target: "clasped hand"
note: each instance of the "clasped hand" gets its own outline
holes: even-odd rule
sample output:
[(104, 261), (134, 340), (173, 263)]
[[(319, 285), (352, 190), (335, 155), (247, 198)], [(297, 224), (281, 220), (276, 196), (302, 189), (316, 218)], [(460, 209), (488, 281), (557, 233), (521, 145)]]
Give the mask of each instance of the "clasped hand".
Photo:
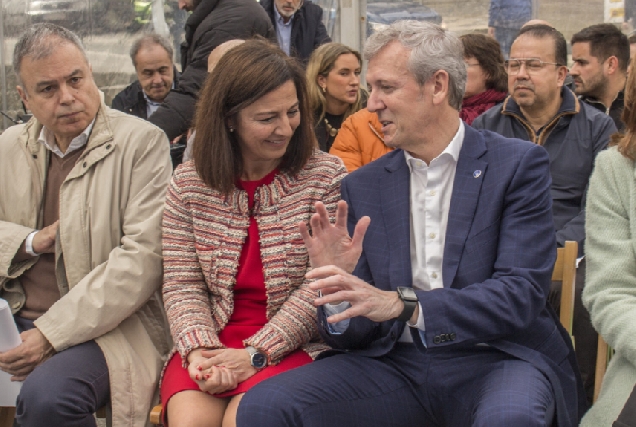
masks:
[(188, 372), (193, 381), (195, 381), (202, 391), (212, 394), (222, 393), (236, 388), (238, 384), (254, 375), (258, 371), (251, 365), (249, 353), (244, 349), (225, 349), (211, 350), (197, 349), (190, 353), (188, 357), (189, 364), (188, 368)]
[(55, 354), (55, 350), (37, 327), (23, 332), (20, 335), (22, 342), (19, 346), (0, 354), (0, 370), (8, 373), (12, 376), (11, 381), (24, 381), (28, 375), (40, 364)]

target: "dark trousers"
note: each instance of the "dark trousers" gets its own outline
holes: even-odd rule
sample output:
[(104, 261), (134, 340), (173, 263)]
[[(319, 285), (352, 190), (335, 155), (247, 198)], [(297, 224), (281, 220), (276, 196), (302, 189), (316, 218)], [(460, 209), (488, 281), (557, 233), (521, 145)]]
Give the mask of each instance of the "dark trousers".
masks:
[(507, 355), (489, 347), (474, 347), (468, 350), (440, 351), (422, 353), (411, 344), (398, 344), (389, 354), (379, 358), (368, 358), (353, 354), (338, 354), (281, 374), (262, 382), (245, 394), (238, 408), (237, 427), (284, 427), (288, 426), (333, 427), (388, 427), (443, 426), (506, 427), (551, 426), (555, 405), (549, 381), (535, 368), (525, 361), (512, 359)]
[[(16, 420), (20, 427), (58, 426), (71, 427), (93, 427), (97, 425), (94, 416), (95, 411), (109, 403), (109, 373), (104, 356), (98, 345), (92, 340), (57, 353), (37, 367), (24, 381), (17, 403)], [(33, 328), (33, 321), (15, 317), (20, 332)]]
[(511, 46), (513, 42), (517, 36), (519, 32), (519, 28), (511, 28), (495, 27), (495, 39), (499, 42), (503, 56), (507, 60), (509, 57)]
[[(596, 360), (597, 356), (598, 338), (598, 334), (592, 325), (590, 315), (583, 305), (582, 300), (582, 294), (585, 282), (586, 263), (584, 258), (580, 262), (576, 272), (575, 283), (575, 298), (573, 318), (573, 334), (575, 341), (575, 352), (585, 390), (588, 405), (592, 404), (594, 389)], [(556, 312), (559, 314), (561, 293), (561, 282), (553, 282), (549, 299), (550, 303)]]

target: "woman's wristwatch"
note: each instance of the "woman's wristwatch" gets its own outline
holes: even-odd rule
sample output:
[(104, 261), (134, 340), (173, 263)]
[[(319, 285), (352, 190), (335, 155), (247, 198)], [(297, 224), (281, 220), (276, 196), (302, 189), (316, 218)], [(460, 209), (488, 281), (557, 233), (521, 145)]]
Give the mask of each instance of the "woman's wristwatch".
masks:
[(250, 356), (250, 362), (253, 367), (258, 370), (262, 369), (267, 366), (267, 356), (252, 346), (247, 346), (246, 349)]

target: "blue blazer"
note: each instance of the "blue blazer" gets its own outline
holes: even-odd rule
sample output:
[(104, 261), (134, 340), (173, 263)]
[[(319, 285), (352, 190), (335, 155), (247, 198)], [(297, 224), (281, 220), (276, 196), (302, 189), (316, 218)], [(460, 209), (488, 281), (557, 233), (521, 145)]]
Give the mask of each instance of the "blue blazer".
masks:
[[(488, 131), (478, 131), (466, 125), (464, 142), (458, 159), (449, 213), (442, 269), (444, 288), (428, 291), (416, 291), (425, 319), (425, 349), (416, 337), (415, 342), (422, 351), (442, 351), (446, 348), (469, 347), (484, 343), (537, 366), (551, 381), (557, 401), (558, 426), (577, 426), (585, 406), (579, 407), (578, 395), (581, 391), (570, 339), (547, 302), (556, 250), (555, 232), (551, 210), (549, 157), (544, 148), (525, 141), (505, 138)], [(410, 252), (410, 172), (402, 149), (394, 151), (348, 175), (342, 182), (342, 196), (349, 206), (348, 226), (351, 234), (359, 218), (368, 215), (372, 221), (363, 242), (363, 253), (353, 274), (383, 290), (395, 290), (400, 286), (412, 287), (412, 274)], [(324, 312), (319, 310), (322, 337), (335, 349), (345, 349), (372, 357), (380, 356), (390, 351), (402, 333), (405, 323), (394, 320), (378, 323), (362, 317), (351, 319), (348, 329), (339, 335), (329, 333)]]

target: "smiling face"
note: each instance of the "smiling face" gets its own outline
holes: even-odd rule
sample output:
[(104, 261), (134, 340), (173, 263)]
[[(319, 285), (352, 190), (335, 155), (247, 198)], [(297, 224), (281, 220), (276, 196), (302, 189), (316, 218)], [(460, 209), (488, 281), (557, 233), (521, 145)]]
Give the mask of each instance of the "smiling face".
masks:
[(136, 55), (136, 70), (138, 79), (146, 95), (152, 100), (158, 102), (162, 102), (169, 93), (173, 83), (174, 75), (172, 60), (165, 49), (156, 44), (150, 44), (141, 48)]
[(576, 94), (590, 96), (598, 99), (603, 97), (607, 87), (607, 80), (604, 73), (606, 61), (602, 62), (597, 58), (590, 54), (590, 42), (581, 42), (572, 45), (572, 57), (573, 65), (570, 71), (574, 82)]
[(82, 53), (76, 46), (69, 42), (61, 41), (54, 46), (54, 52), (45, 58), (34, 60), (30, 56), (24, 57), (20, 65), (20, 78), (23, 86), (17, 86), (20, 96), (27, 107), (42, 124), (54, 134), (58, 145), (62, 148), (68, 145), (71, 140), (83, 132), (95, 118), (100, 105), (100, 97), (97, 87), (94, 82), (90, 67)]
[(339, 55), (336, 60), (333, 67), (327, 76), (318, 76), (317, 81), (319, 85), (323, 90), (324, 95), (327, 102), (327, 111), (332, 114), (340, 114), (340, 110), (345, 109), (356, 102), (358, 97), (360, 81), (361, 65), (356, 55), (350, 53)]
[[(508, 88), (515, 101), (520, 107), (537, 110), (552, 103), (560, 94), (567, 72), (567, 67), (547, 64), (539, 70), (529, 73), (524, 63), (516, 75), (508, 74)], [(555, 44), (553, 39), (549, 37), (539, 38), (524, 34), (518, 37), (511, 46), (510, 59), (527, 59), (534, 58), (545, 62), (556, 63)]]
[(275, 0), (276, 9), (286, 23), (298, 10), (299, 10), (303, 3), (303, 0)]
[(244, 179), (253, 179), (253, 175), (262, 176), (277, 167), (285, 153), (293, 134), (300, 123), (299, 103), (295, 84), (291, 80), (239, 111), (236, 118), (230, 121), (230, 126), (234, 128), (241, 151), (243, 163)]
[(419, 85), (415, 77), (408, 69), (408, 63), (411, 51), (403, 46), (398, 42), (391, 42), (369, 60), (367, 79), (371, 92), (367, 105), (369, 111), (376, 112), (381, 123), (385, 144), (390, 147), (404, 149), (409, 151), (420, 143), (421, 137), (426, 131), (431, 120), (436, 120), (436, 116), (431, 99), (427, 94), (430, 84)]

